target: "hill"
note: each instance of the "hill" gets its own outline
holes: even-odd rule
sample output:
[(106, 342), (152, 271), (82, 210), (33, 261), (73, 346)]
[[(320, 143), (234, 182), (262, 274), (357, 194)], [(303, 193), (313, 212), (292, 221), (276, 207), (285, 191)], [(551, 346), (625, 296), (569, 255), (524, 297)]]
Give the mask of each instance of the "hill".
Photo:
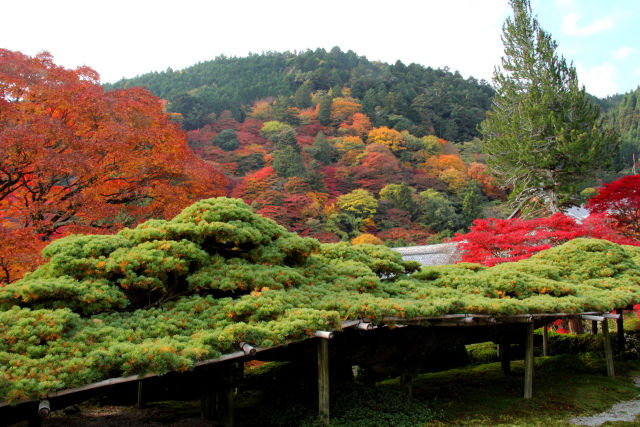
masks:
[(332, 90), (337, 97), (345, 86), (350, 88), (350, 94), (362, 104), (364, 113), (370, 117), (374, 126), (387, 126), (409, 131), (418, 136), (433, 134), (448, 140), (465, 141), (479, 135), (476, 128), (489, 108), (493, 91), (487, 83), (473, 78), (464, 79), (459, 73), (415, 64), (406, 65), (399, 61), (392, 65), (372, 61), (351, 51), (345, 52), (336, 47), (329, 51), (318, 49), (314, 51), (255, 54), (240, 58), (221, 57), (197, 64), (180, 71), (155, 72), (116, 82), (106, 88), (125, 88), (142, 85), (158, 96), (168, 100), (171, 111), (181, 113), (184, 118), (183, 127), (188, 130), (202, 127), (211, 113), (218, 115), (228, 109), (236, 120), (243, 121), (249, 108), (256, 100), (267, 97), (292, 97), (296, 108), (311, 107), (309, 93)]

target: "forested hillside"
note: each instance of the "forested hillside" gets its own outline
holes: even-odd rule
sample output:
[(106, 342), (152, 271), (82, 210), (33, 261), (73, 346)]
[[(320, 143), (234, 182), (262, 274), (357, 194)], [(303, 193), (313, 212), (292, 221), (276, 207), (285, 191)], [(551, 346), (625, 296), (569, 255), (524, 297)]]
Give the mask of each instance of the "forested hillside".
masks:
[(275, 219), (293, 231), (325, 241), (352, 240), (399, 245), (437, 241), (469, 226), (472, 220), (482, 215), (501, 216), (505, 212), (500, 207), (506, 196), (489, 175), (480, 152), (478, 126), (489, 108), (493, 91), (489, 85), (447, 70), (436, 70), (415, 64), (384, 64), (335, 48), (328, 52), (322, 49), (297, 53), (271, 53), (240, 58), (221, 57), (175, 72), (152, 73), (108, 85), (107, 89), (143, 86), (167, 101), (167, 112), (188, 131), (189, 144), (196, 153), (230, 178), (228, 195), (243, 198), (262, 214)]
[[(398, 62), (392, 65), (372, 61), (351, 51), (345, 52), (336, 47), (331, 50), (257, 54), (241, 58), (220, 57), (179, 71), (154, 72), (108, 85), (107, 89), (143, 86), (165, 100), (168, 113), (187, 130), (191, 149), (229, 177), (228, 195), (242, 198), (262, 214), (278, 221), (293, 231), (325, 241), (352, 240), (398, 245), (435, 242), (468, 228), (475, 218), (504, 217), (510, 212), (504, 191), (489, 173), (479, 139), (479, 125), (490, 108), (494, 90), (486, 83), (448, 71)], [(636, 93), (601, 99), (590, 97), (603, 111), (604, 124), (617, 130), (624, 142), (614, 166), (617, 172), (630, 173), (638, 152)], [(607, 175), (581, 185), (595, 185), (616, 176)]]
[(206, 61), (177, 72), (170, 70), (159, 73), (150, 73), (131, 79), (120, 81), (106, 88), (126, 88), (134, 86), (144, 86), (158, 96), (168, 100), (170, 111), (182, 113), (184, 129), (190, 130), (201, 127), (208, 122), (210, 113), (219, 114), (228, 109), (236, 120), (243, 121), (250, 107), (256, 100), (267, 97), (291, 98), (289, 106), (303, 109), (311, 106), (311, 93), (332, 91), (332, 96), (340, 96), (343, 87), (349, 87), (351, 96), (362, 105), (362, 112), (370, 118), (374, 126), (386, 126), (408, 131), (417, 136), (434, 134), (447, 140), (466, 141), (478, 135), (477, 126), (489, 108), (493, 91), (488, 84), (471, 78), (465, 79), (459, 74), (414, 64), (406, 65), (399, 61), (392, 65), (372, 61), (351, 51), (343, 52), (337, 46), (330, 51), (319, 49), (314, 51), (256, 54), (241, 58), (219, 57), (212, 61)]
[(633, 173), (633, 165), (640, 160), (640, 87), (633, 91), (622, 95), (618, 95), (605, 99), (605, 124), (617, 130), (621, 138), (620, 151), (616, 160), (616, 170), (628, 173)]

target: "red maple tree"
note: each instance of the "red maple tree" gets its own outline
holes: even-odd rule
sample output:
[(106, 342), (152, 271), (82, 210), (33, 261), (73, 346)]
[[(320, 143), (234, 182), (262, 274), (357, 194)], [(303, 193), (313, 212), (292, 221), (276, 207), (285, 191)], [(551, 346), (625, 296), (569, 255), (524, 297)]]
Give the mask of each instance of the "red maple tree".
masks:
[(602, 214), (614, 220), (614, 227), (623, 234), (628, 237), (636, 240), (640, 240), (640, 174), (635, 175), (630, 175), (604, 185), (598, 189), (598, 194), (588, 201), (588, 209), (592, 212)]
[(185, 134), (167, 116), (159, 99), (142, 88), (105, 92), (99, 84), (99, 75), (87, 66), (72, 70), (55, 65), (50, 54), (43, 53), (33, 57), (0, 48), (0, 234), (4, 241), (0, 248), (0, 283), (12, 281), (37, 264), (37, 252), (47, 241), (72, 232), (104, 233), (154, 217), (170, 217), (199, 198), (224, 194), (225, 177), (194, 155), (187, 145)]
[(504, 262), (510, 262), (528, 258), (538, 252), (580, 237), (587, 237), (603, 239), (622, 244), (640, 244), (624, 236), (611, 227), (611, 220), (601, 215), (591, 215), (580, 223), (573, 218), (561, 213), (549, 217), (527, 220), (517, 218), (509, 220), (492, 218), (474, 220), (469, 233), (456, 235), (451, 241), (459, 242), (458, 246), (463, 252), (462, 261), (480, 263), (491, 266)]

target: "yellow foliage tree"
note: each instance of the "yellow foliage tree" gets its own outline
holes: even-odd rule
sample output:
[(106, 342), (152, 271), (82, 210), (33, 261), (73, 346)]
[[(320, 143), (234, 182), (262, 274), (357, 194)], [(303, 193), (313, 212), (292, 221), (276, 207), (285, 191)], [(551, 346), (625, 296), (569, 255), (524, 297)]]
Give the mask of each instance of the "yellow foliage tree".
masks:
[(259, 100), (254, 103), (251, 109), (249, 116), (258, 120), (266, 121), (272, 119), (272, 108), (271, 103), (265, 100)]
[(357, 236), (351, 240), (352, 245), (365, 244), (372, 244), (379, 245), (383, 244), (383, 241), (377, 237), (371, 234), (367, 233), (364, 233)]
[(401, 133), (396, 130), (383, 126), (384, 127), (375, 128), (370, 131), (368, 135), (367, 142), (368, 144), (377, 143), (382, 144), (388, 146), (391, 150), (396, 152), (406, 149), (405, 144), (404, 138)]
[(454, 168), (448, 168), (439, 174), (439, 179), (448, 184), (450, 191), (457, 193), (466, 184), (469, 179), (469, 177), (466, 173)]
[(377, 201), (372, 193), (364, 189), (356, 189), (356, 190), (338, 197), (337, 202), (339, 207), (342, 212), (350, 213), (356, 217), (364, 219), (373, 217), (377, 210)]

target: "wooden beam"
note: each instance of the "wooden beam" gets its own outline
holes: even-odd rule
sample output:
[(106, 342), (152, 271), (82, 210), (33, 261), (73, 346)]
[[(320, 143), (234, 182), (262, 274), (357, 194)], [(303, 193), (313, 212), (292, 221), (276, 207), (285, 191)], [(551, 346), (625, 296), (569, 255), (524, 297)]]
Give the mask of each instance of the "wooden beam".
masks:
[(596, 315), (588, 315), (584, 314), (580, 317), (585, 320), (590, 320), (593, 322), (601, 322), (605, 320), (605, 317)]
[(363, 322), (358, 324), (357, 325), (357, 329), (362, 330), (372, 330), (378, 328), (372, 323)]
[(621, 355), (625, 348), (624, 326), (623, 317), (623, 309), (620, 308), (616, 310), (620, 317), (616, 321), (617, 329), (617, 333), (618, 353)]
[(318, 342), (318, 401), (319, 416), (320, 420), (323, 424), (328, 425), (330, 417), (329, 411), (330, 407), (329, 392), (329, 358), (328, 349), (329, 341), (326, 339), (320, 339)]
[(315, 337), (325, 339), (332, 339), (334, 335), (334, 333), (330, 331), (316, 331), (314, 334)]
[(257, 351), (256, 348), (245, 342), (240, 342), (239, 345), (240, 349), (244, 352), (245, 355), (251, 356), (255, 355)]
[(524, 396), (525, 399), (531, 399), (532, 397), (533, 374), (534, 370), (534, 356), (533, 333), (534, 327), (533, 323), (526, 324), (525, 351)]
[(548, 326), (546, 323), (543, 327), (543, 356), (548, 356), (549, 354), (548, 335)]
[(613, 355), (611, 345), (611, 340), (609, 332), (608, 324), (607, 320), (603, 321), (601, 326), (602, 328), (602, 332), (604, 339), (604, 346), (607, 368), (607, 375), (611, 378), (615, 378), (615, 373), (613, 361)]

